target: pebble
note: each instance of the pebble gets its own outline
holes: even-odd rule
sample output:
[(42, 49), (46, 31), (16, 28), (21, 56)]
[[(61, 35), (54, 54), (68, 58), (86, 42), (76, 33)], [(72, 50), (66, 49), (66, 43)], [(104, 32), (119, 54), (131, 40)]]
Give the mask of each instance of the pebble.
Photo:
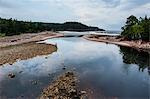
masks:
[(83, 94), (86, 94), (86, 91), (82, 91), (79, 93)]
[(8, 76), (10, 78), (15, 78), (15, 74), (11, 73), (9, 73)]
[(67, 68), (65, 67), (61, 68), (64, 70)]
[(30, 82), (34, 85), (37, 85), (38, 82), (36, 81), (32, 81)]
[(20, 73), (24, 72), (22, 71), (18, 72)]

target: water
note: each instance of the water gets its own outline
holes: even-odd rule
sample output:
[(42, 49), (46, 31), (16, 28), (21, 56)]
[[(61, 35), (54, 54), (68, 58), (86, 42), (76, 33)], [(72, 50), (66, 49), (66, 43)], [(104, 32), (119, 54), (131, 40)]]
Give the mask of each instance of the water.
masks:
[[(26, 60), (18, 61), (12, 65), (5, 64), (3, 67), (0, 67), (0, 94), (1, 98), (13, 98), (20, 97), (25, 99), (30, 98), (32, 99), (38, 96), (44, 87), (45, 87), (50, 83), (60, 74), (66, 71), (70, 70), (74, 70), (76, 71), (80, 81), (79, 86), (81, 89), (85, 89), (88, 92), (91, 99), (108, 98), (112, 98), (116, 97), (120, 99), (149, 99), (149, 88), (150, 84), (149, 79), (150, 77), (148, 69), (149, 69), (149, 57), (148, 53), (143, 52), (139, 52), (129, 48), (121, 47), (111, 44), (107, 44), (98, 42), (88, 41), (82, 38), (76, 37), (71, 37), (69, 38), (59, 38), (49, 39), (43, 42), (48, 43), (57, 44), (58, 50), (52, 54), (44, 56), (40, 56), (30, 59)], [(15, 73), (16, 77), (13, 79), (8, 78), (8, 73)], [(35, 85), (32, 84), (33, 81), (37, 81), (39, 82)], [(67, 70), (62, 70), (63, 66), (66, 66)]]

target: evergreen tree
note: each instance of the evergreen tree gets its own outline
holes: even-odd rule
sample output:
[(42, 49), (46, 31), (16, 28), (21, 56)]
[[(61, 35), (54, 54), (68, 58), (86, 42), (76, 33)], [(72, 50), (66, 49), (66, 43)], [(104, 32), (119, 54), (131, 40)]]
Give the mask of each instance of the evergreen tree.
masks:
[(140, 39), (145, 40), (149, 40), (150, 38), (150, 34), (149, 36), (150, 32), (150, 18), (146, 18), (148, 17), (146, 15), (145, 18), (141, 18), (138, 20), (135, 16), (131, 15), (131, 16), (127, 18), (126, 25), (123, 27), (122, 28), (123, 31), (122, 31), (121, 35), (127, 39), (131, 40)]
[(143, 33), (141, 35), (143, 40), (149, 40), (150, 38), (150, 18), (146, 18), (148, 17), (146, 15), (145, 18), (140, 18), (141, 20), (140, 19), (140, 24), (143, 28)]
[(44, 31), (52, 31), (50, 30), (57, 31), (68, 31), (66, 30), (75, 31), (91, 31), (91, 30), (95, 31), (99, 30), (103, 30), (104, 29), (100, 29), (96, 27), (90, 27), (78, 22), (67, 22), (62, 24), (56, 23), (50, 23), (34, 22), (28, 22), (13, 20), (12, 18), (8, 19), (6, 19), (0, 18), (0, 34), (5, 33), (7, 36), (16, 35), (23, 33), (34, 33)]

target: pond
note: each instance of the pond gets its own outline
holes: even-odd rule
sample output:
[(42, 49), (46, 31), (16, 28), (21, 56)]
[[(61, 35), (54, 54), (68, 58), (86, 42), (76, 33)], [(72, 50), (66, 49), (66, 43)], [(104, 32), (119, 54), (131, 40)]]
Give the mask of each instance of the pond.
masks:
[[(38, 56), (30, 59), (24, 60), (19, 60), (12, 65), (6, 64), (0, 67), (0, 95), (1, 99), (15, 98), (32, 99), (38, 97), (44, 87), (51, 83), (56, 77), (66, 71), (72, 70), (76, 72), (80, 81), (78, 87), (87, 91), (90, 99), (108, 98), (131, 99), (149, 99), (149, 89), (150, 83), (149, 81), (150, 77), (149, 54), (145, 52), (139, 52), (133, 49), (124, 47), (120, 47), (116, 45), (97, 42), (89, 41), (81, 37), (65, 37), (63, 38), (59, 38), (49, 39), (42, 42), (53, 44), (57, 44), (57, 51), (51, 54), (43, 56)], [(17, 74), (15, 78), (11, 79), (8, 76), (9, 73)], [(65, 65), (66, 70), (62, 70)]]

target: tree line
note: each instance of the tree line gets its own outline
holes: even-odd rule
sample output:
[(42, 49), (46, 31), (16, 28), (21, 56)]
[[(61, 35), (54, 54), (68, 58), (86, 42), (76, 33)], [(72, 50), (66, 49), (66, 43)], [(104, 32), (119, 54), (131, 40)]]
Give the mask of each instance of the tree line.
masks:
[(9, 18), (11, 19), (8, 19), (0, 18), (0, 35), (2, 35), (2, 34), (7, 36), (16, 35), (23, 33), (35, 33), (43, 31), (96, 31), (100, 30), (105, 31), (102, 29), (97, 28), (99, 27), (94, 27), (88, 26), (78, 22), (67, 22), (60, 24), (62, 23), (49, 23), (37, 22), (33, 22), (19, 21), (15, 19)]
[(139, 19), (137, 18), (133, 15), (132, 15), (128, 17), (126, 23), (127, 24), (123, 27), (122, 28), (123, 31), (122, 31), (121, 35), (125, 38), (129, 40), (149, 40), (150, 38), (150, 17), (149, 19), (146, 15), (144, 18), (140, 17)]

